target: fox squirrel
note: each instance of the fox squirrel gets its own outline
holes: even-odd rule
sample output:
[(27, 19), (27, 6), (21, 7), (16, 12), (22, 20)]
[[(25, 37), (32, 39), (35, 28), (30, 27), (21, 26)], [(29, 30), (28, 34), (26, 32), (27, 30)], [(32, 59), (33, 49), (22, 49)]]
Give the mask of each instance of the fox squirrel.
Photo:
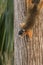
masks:
[(21, 29), (18, 34), (20, 34), (18, 35), (22, 37), (26, 35), (30, 37), (28, 38), (32, 38), (33, 32), (33, 27), (35, 23), (35, 20), (38, 14), (38, 13), (42, 7), (43, 6), (43, 2), (40, 2), (40, 0), (27, 0), (27, 12), (28, 10), (30, 15), (28, 16), (27, 17), (26, 22), (24, 22), (20, 24), (21, 28)]

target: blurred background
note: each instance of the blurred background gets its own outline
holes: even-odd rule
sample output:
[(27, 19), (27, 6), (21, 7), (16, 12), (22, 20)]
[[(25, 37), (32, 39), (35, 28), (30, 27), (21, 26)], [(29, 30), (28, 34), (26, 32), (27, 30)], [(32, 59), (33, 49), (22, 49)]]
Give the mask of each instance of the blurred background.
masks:
[(13, 63), (14, 57), (13, 58), (14, 53), (13, 55), (14, 48), (13, 45), (14, 47), (13, 34), (13, 0), (0, 0), (0, 65), (14, 65), (14, 61)]

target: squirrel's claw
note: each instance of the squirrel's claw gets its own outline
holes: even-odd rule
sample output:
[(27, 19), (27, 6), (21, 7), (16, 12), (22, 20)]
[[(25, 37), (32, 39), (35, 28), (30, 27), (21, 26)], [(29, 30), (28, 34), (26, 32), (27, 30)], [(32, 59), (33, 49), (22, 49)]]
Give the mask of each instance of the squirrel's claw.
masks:
[(20, 23), (21, 28), (22, 27), (25, 26), (25, 23)]

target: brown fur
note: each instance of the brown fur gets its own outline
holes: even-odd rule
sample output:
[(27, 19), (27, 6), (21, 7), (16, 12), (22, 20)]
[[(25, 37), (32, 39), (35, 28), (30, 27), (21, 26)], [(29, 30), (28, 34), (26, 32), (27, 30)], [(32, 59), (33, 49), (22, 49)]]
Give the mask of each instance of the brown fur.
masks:
[[(23, 32), (24, 34), (25, 32), (25, 35), (29, 36), (31, 39), (32, 35), (32, 31), (34, 24), (35, 26), (35, 21), (37, 16), (39, 13), (39, 12), (43, 5), (43, 2), (39, 2), (38, 4), (36, 3), (37, 4), (33, 3), (32, 4), (32, 0), (27, 0), (27, 13), (31, 15), (27, 16), (27, 19), (25, 24), (24, 26), (23, 24), (21, 29), (26, 30), (22, 32), (21, 36), (24, 36)], [(20, 30), (19, 32), (21, 32)]]

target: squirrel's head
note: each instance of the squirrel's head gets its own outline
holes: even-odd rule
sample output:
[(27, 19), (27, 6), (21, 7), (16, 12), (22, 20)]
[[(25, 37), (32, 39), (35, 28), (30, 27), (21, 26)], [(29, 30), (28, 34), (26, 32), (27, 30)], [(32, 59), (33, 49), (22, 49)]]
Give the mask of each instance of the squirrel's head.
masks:
[(33, 8), (35, 4), (36, 5), (40, 3), (40, 0), (27, 0), (27, 10), (29, 8)]
[(33, 5), (38, 5), (40, 2), (40, 0), (27, 0), (27, 10), (29, 8), (33, 8), (35, 6)]
[(35, 4), (39, 4), (40, 2), (40, 0), (32, 0), (32, 3)]

